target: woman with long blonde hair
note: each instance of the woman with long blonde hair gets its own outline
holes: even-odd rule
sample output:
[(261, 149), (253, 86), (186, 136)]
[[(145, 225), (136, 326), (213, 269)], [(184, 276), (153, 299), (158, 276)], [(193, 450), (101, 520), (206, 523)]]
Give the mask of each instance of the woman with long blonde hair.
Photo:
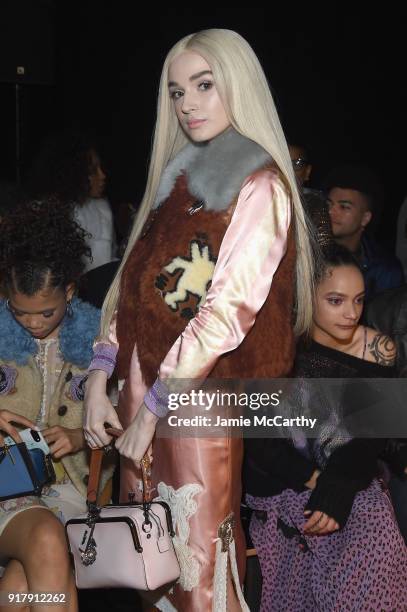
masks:
[[(285, 376), (292, 368), (295, 335), (307, 332), (311, 325), (313, 260), (308, 228), (298, 192), (287, 146), (264, 72), (253, 50), (239, 34), (230, 30), (210, 29), (183, 38), (170, 51), (163, 66), (158, 99), (157, 119), (147, 186), (123, 261), (105, 301), (100, 341), (96, 345), (86, 391), (87, 414), (85, 427), (90, 447), (108, 445), (111, 439), (104, 429), (104, 423), (126, 430), (115, 444), (122, 456), (121, 497), (124, 502), (137, 491), (137, 466), (152, 442), (158, 421), (167, 418), (169, 393), (179, 379), (232, 378), (271, 378)], [(240, 587), (244, 573), (244, 541), (239, 520), (241, 480), (242, 441), (227, 428), (216, 438), (187, 437), (155, 438), (153, 446), (153, 481), (160, 496), (170, 503), (177, 528), (175, 543), (181, 567), (181, 578), (173, 590), (154, 603), (160, 609), (168, 609), (169, 602), (179, 610), (247, 610)], [(116, 366), (120, 382), (119, 418), (106, 397), (106, 380)], [(197, 413), (193, 406), (189, 406), (190, 417)]]

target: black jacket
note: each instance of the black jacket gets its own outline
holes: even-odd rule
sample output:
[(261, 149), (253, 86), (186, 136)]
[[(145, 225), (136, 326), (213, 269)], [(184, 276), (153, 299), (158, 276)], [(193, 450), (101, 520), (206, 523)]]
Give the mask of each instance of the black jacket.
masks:
[(361, 240), (360, 264), (364, 278), (365, 286), (365, 301), (369, 302), (378, 294), (383, 291), (401, 286), (404, 282), (404, 276), (401, 264), (397, 257), (385, 251), (372, 237), (367, 234), (363, 234)]
[(397, 373), (399, 377), (403, 377), (407, 376), (407, 284), (398, 288), (386, 290), (377, 295), (365, 306), (364, 319), (367, 325), (379, 331), (388, 335), (395, 341), (397, 350)]
[[(395, 341), (397, 350), (397, 375), (400, 377), (407, 377), (407, 283), (398, 288), (387, 290), (377, 295), (365, 307), (364, 319), (368, 325), (388, 335)], [(407, 439), (401, 438), (389, 440), (386, 450), (383, 457), (388, 463), (394, 473), (405, 479), (404, 469), (407, 465)]]

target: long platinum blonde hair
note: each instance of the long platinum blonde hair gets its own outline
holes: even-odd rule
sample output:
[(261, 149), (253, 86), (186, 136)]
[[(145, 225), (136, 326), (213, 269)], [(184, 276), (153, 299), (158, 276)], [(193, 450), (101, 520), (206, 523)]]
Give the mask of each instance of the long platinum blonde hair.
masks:
[(236, 32), (224, 29), (208, 29), (185, 37), (175, 44), (168, 54), (164, 63), (160, 81), (155, 129), (146, 189), (134, 223), (123, 259), (103, 305), (101, 335), (107, 337), (110, 323), (118, 304), (122, 271), (153, 205), (162, 173), (168, 163), (188, 141), (178, 122), (168, 90), (168, 71), (172, 60), (183, 51), (192, 51), (202, 56), (210, 66), (216, 86), (232, 125), (238, 132), (262, 146), (271, 156), (283, 175), (292, 193), (293, 215), (297, 255), (296, 264), (296, 281), (295, 334), (309, 333), (312, 321), (313, 285), (313, 260), (310, 242), (310, 232), (298, 191), (290, 157), (283, 132), (266, 77), (257, 57), (248, 43)]

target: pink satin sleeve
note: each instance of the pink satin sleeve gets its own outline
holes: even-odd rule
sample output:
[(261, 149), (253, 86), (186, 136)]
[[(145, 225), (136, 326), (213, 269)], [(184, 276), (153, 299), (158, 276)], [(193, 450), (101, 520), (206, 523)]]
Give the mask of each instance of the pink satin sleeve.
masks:
[(288, 191), (275, 172), (264, 170), (248, 178), (242, 186), (234, 213), (221, 245), (210, 289), (204, 303), (197, 314), (190, 322), (171, 348), (159, 368), (159, 379), (164, 382), (173, 379), (206, 378), (220, 356), (237, 348), (254, 324), (257, 313), (265, 302), (271, 287), (274, 275), (286, 251), (288, 230), (291, 218), (291, 201)]

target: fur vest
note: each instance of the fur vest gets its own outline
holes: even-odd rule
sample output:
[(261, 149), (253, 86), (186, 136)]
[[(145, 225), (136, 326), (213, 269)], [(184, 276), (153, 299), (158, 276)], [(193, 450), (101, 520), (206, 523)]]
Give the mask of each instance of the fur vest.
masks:
[[(193, 261), (195, 252), (202, 259), (201, 263), (214, 268), (222, 240), (234, 211), (241, 186), (246, 178), (255, 171), (271, 165), (272, 161), (260, 146), (230, 130), (205, 146), (189, 144), (169, 165), (163, 175), (156, 202), (140, 238), (129, 257), (123, 272), (117, 321), (119, 346), (118, 365), (118, 377), (127, 379), (132, 351), (136, 343), (143, 378), (147, 386), (151, 386), (156, 378), (160, 364), (175, 341), (198, 311), (204, 297), (189, 290), (185, 299), (174, 311), (162, 297), (177, 286), (181, 269), (168, 274), (170, 263), (180, 257), (186, 261)], [(287, 251), (275, 274), (269, 296), (257, 316), (255, 324), (238, 348), (221, 356), (210, 375), (216, 378), (247, 378), (284, 376), (291, 370), (294, 353), (294, 342), (292, 324), (295, 254), (294, 240), (290, 229)], [(204, 255), (208, 261), (203, 263)]]
[[(100, 312), (92, 306), (77, 299), (72, 299), (72, 316), (65, 315), (59, 334), (59, 349), (63, 357), (63, 366), (48, 408), (47, 423), (49, 427), (58, 426), (74, 429), (83, 426), (83, 381), (92, 356), (92, 344), (99, 330)], [(0, 407), (24, 416), (35, 422), (40, 409), (43, 390), (42, 377), (36, 361), (34, 357), (37, 351), (37, 344), (30, 334), (18, 324), (7, 308), (5, 301), (0, 301)], [(83, 450), (66, 456), (61, 460), (70, 479), (81, 494), (86, 497), (86, 491), (89, 469), (89, 454), (87, 450)], [(104, 471), (102, 487), (112, 473), (112, 467)]]

